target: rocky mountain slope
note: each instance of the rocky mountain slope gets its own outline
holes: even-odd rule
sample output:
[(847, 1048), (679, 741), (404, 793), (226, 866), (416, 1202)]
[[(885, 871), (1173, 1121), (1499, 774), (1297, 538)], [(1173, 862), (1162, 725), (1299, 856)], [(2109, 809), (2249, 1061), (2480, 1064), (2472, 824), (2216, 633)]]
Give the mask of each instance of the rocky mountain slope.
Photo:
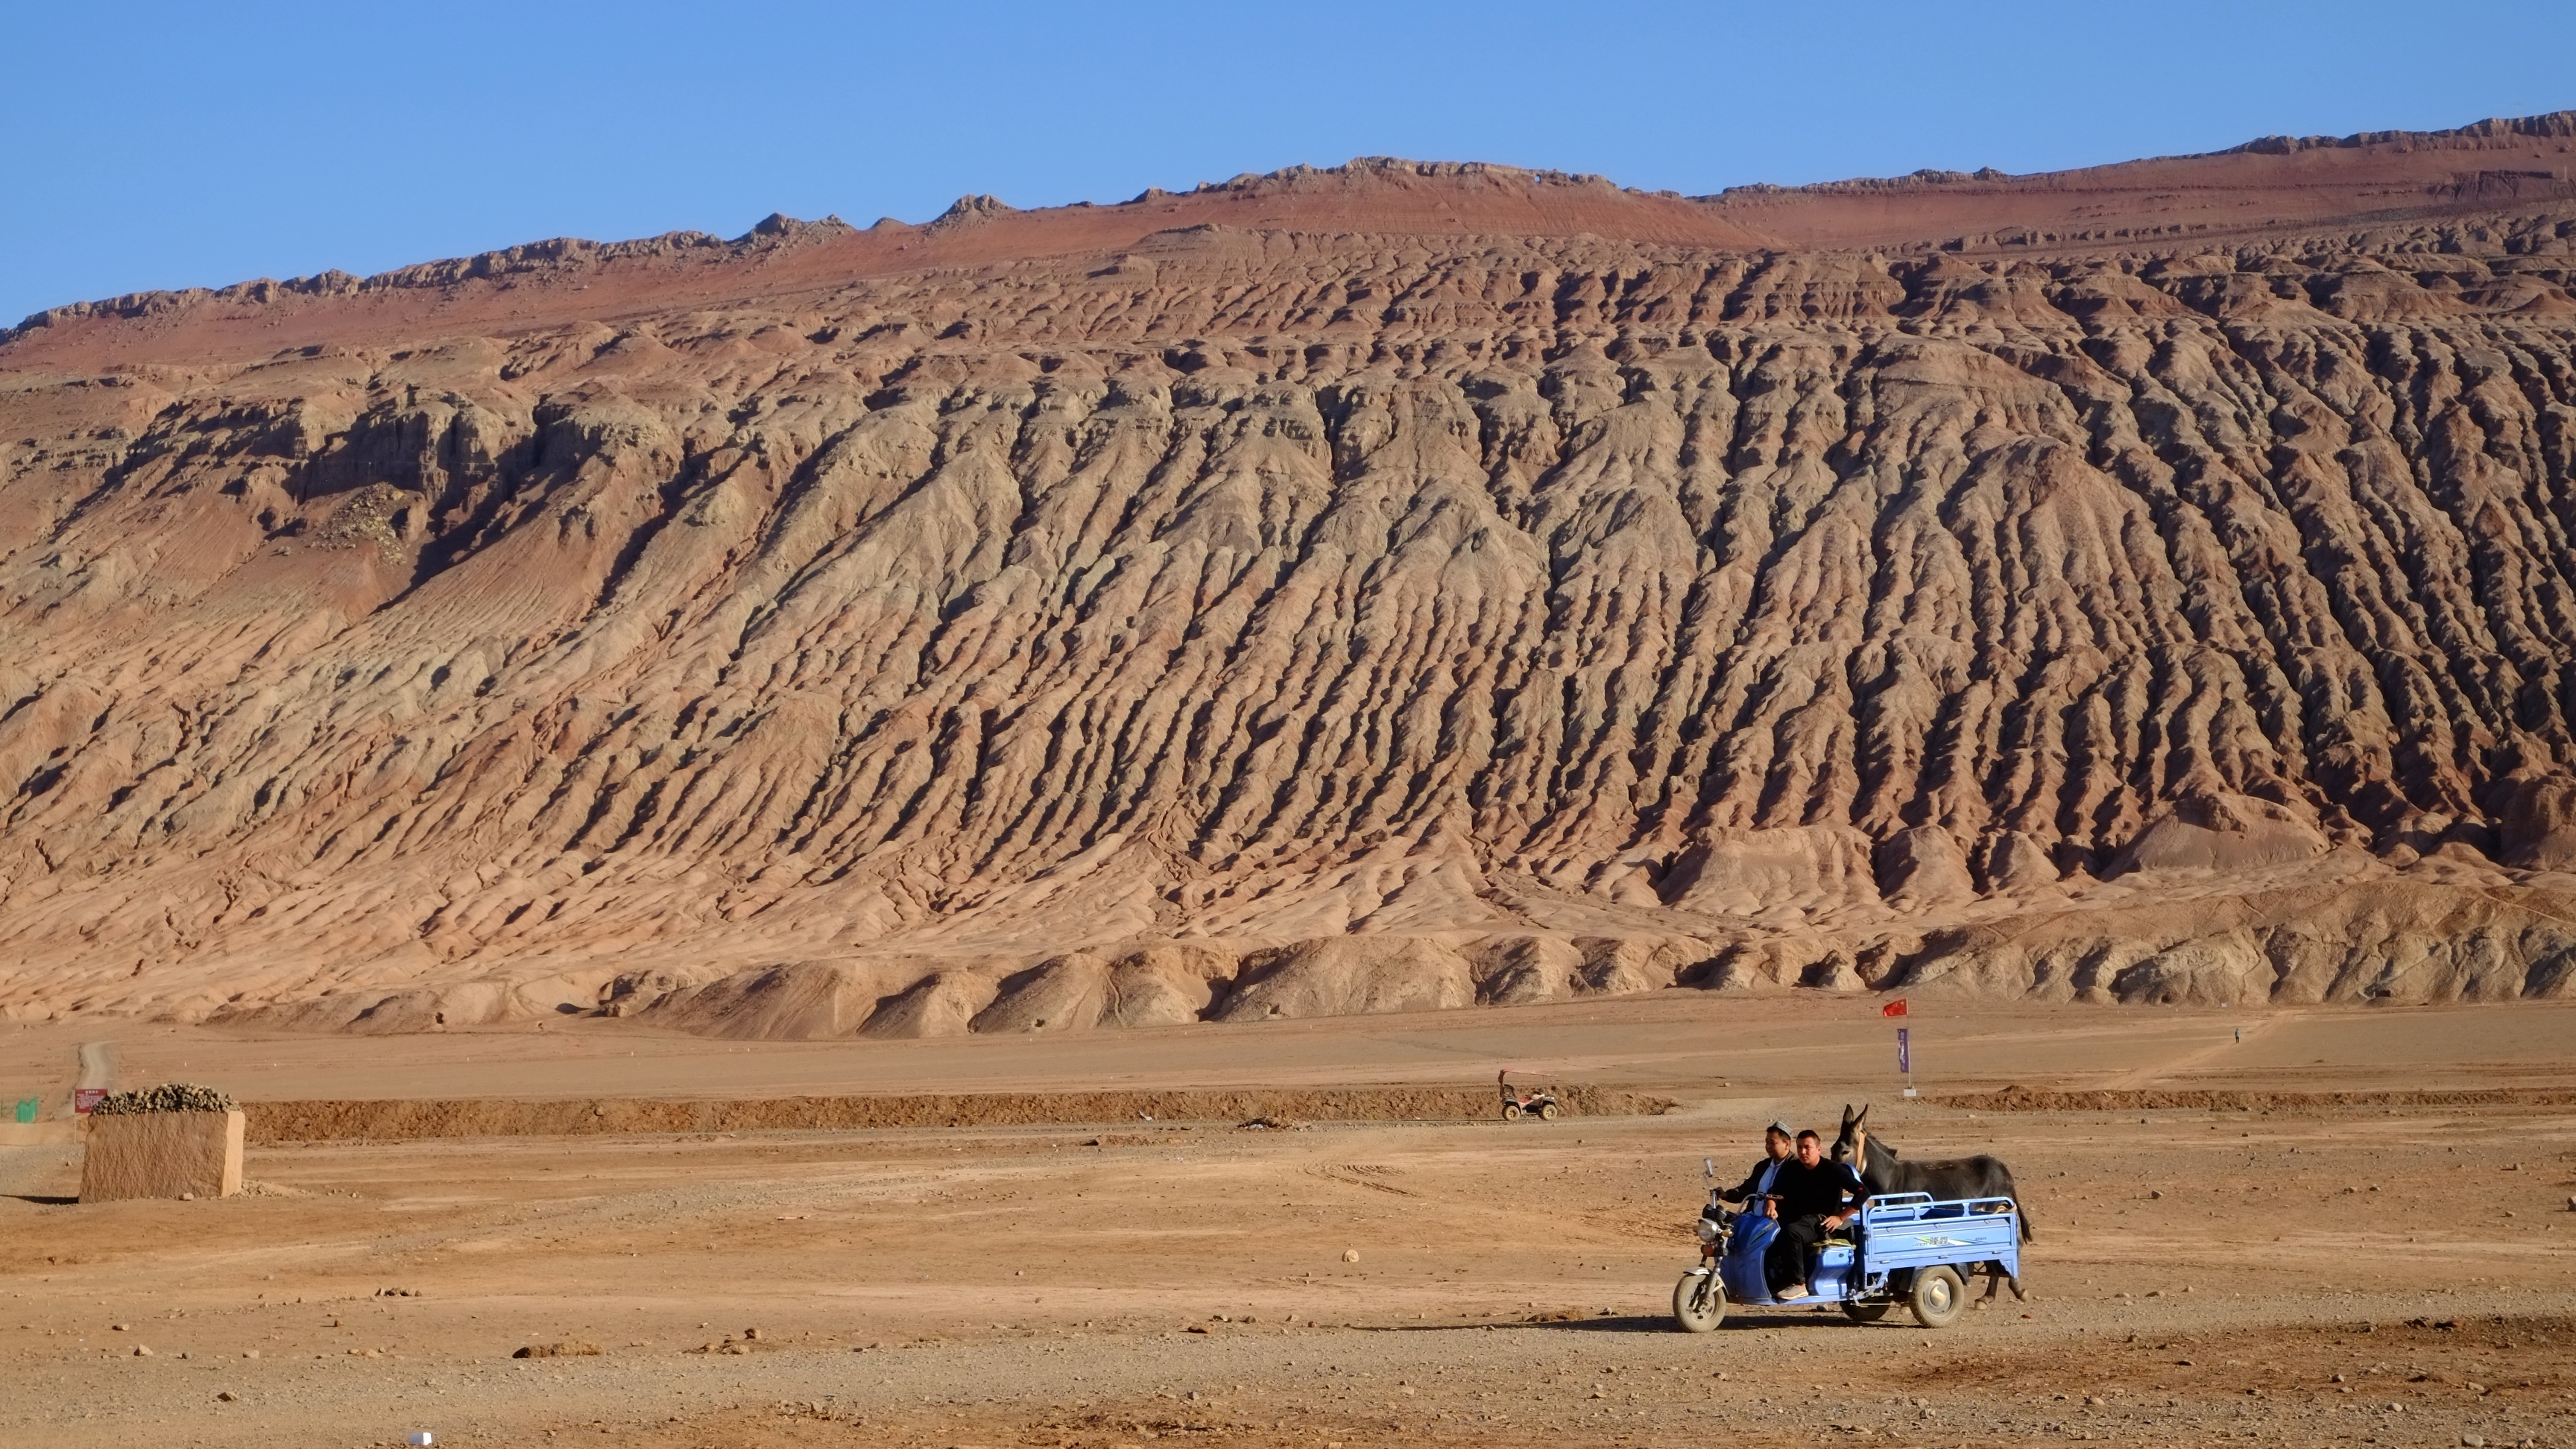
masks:
[(2514, 998), (2576, 988), (2576, 115), (2017, 177), (1942, 175), (1690, 199), (1510, 168), (1366, 162), (1040, 213), (972, 197), (928, 227), (770, 221), (738, 241), (558, 242), (394, 273), (123, 298), (40, 314), (0, 348), (0, 1015), (127, 1011), (365, 1030), (440, 1029), (594, 1010), (746, 1037), (1018, 1031), (1412, 1009), (1662, 988), (1950, 991), (2123, 1001)]

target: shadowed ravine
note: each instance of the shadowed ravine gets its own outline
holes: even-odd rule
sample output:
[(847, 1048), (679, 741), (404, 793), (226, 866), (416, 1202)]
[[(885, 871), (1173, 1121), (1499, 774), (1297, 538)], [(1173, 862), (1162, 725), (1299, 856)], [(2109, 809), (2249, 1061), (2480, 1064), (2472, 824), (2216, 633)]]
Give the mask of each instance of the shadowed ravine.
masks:
[(1114, 249), (833, 278), (821, 258), (878, 233), (770, 228), (671, 278), (742, 277), (737, 297), (653, 306), (665, 259), (571, 261), (533, 275), (528, 315), (488, 280), (154, 303), (22, 329), (0, 356), (0, 1012), (118, 1009), (399, 1031), (597, 1008), (738, 1035), (925, 1034), (1384, 1011), (1663, 987), (1954, 990), (2137, 1001), (2505, 998), (2576, 990), (2576, 202), (2187, 243), (1729, 250), (1610, 236), (1438, 236), (1183, 226)]

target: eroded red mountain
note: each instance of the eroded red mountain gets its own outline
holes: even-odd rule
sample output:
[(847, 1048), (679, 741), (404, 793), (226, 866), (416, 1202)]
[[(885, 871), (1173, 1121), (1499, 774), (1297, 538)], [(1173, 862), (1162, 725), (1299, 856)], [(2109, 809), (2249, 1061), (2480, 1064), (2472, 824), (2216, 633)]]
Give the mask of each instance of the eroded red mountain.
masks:
[(1024, 1030), (1403, 1009), (1664, 987), (1947, 990), (2139, 1001), (2556, 996), (2576, 978), (2576, 579), (2575, 118), (2564, 115), (2021, 177), (1940, 175), (1691, 199), (1506, 168), (1371, 162), (1040, 213), (972, 198), (926, 228), (769, 222), (742, 239), (548, 244), (395, 273), (141, 296), (43, 314), (0, 347), (0, 1012), (123, 1010), (399, 1031), (598, 1009), (746, 1036)]

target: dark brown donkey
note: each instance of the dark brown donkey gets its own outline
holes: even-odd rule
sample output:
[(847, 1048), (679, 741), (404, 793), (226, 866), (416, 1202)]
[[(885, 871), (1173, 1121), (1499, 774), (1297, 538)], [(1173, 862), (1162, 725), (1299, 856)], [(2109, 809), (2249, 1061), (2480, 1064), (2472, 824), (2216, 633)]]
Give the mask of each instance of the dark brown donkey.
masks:
[[(1856, 1113), (1846, 1104), (1838, 1137), (1832, 1147), (1832, 1160), (1853, 1166), (1871, 1196), (1923, 1192), (1938, 1200), (2009, 1197), (2015, 1204), (2021, 1241), (2030, 1242), (2036, 1238), (2026, 1206), (2020, 1198), (2010, 1170), (2001, 1160), (1989, 1155), (1920, 1162), (1905, 1161), (1893, 1146), (1871, 1138), (1865, 1128), (1866, 1104)], [(2008, 1281), (2018, 1299), (2026, 1296), (2018, 1278), (2005, 1276), (1999, 1263), (1985, 1264), (1989, 1279), (1984, 1297), (1993, 1298), (1999, 1286)]]

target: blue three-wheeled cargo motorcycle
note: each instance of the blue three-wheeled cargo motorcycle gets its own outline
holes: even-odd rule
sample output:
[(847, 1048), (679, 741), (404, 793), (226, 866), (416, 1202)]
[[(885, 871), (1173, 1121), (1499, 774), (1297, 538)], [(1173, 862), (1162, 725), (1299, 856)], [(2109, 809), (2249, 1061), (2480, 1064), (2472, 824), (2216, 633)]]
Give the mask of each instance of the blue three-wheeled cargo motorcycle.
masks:
[[(2012, 1198), (1994, 1197), (1943, 1201), (1915, 1192), (1873, 1197), (1861, 1206), (1843, 1231), (1825, 1240), (1799, 1306), (1835, 1305), (1856, 1322), (1877, 1322), (1902, 1303), (1926, 1329), (1947, 1326), (1966, 1305), (1966, 1279), (1978, 1270), (2018, 1279), (2018, 1209)], [(1777, 1223), (1760, 1211), (1758, 1201), (1739, 1212), (1725, 1208), (1713, 1188), (1698, 1225), (1703, 1261), (1680, 1277), (1672, 1298), (1675, 1321), (1687, 1332), (1707, 1332), (1722, 1323), (1730, 1301), (1740, 1306), (1772, 1305), (1764, 1259), (1777, 1233)]]

